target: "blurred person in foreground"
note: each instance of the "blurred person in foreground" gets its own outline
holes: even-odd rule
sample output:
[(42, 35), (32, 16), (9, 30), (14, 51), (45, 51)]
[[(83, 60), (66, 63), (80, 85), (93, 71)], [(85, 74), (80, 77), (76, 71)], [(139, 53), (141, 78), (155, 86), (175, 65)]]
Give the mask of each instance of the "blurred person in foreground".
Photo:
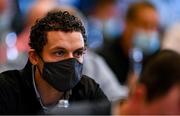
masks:
[[(0, 74), (0, 114), (35, 114), (41, 111), (44, 111), (60, 105), (58, 104), (63, 102), (68, 108), (68, 100), (70, 103), (81, 101), (86, 101), (97, 104), (101, 101), (104, 101), (105, 103), (109, 103), (107, 98), (99, 87), (99, 86), (95, 81), (84, 75), (82, 75), (83, 59), (83, 55), (85, 51), (86, 47), (86, 35), (84, 26), (80, 20), (76, 17), (70, 14), (66, 11), (63, 12), (58, 10), (50, 11), (46, 16), (39, 20), (32, 26), (30, 34), (30, 40), (29, 44), (31, 48), (29, 51), (29, 59), (24, 69), (18, 70), (7, 71)], [(62, 101), (66, 100), (66, 102)]]
[(118, 104), (114, 111), (115, 114), (130, 115), (134, 114), (139, 115), (155, 115), (153, 114), (160, 115), (167, 114), (171, 115), (174, 114), (179, 115), (180, 113), (180, 55), (177, 53), (173, 51), (167, 50), (163, 50), (165, 51), (161, 51), (151, 59), (143, 69), (142, 72), (134, 89), (127, 100), (123, 103), (122, 104)]
[[(120, 83), (126, 85), (128, 80), (128, 77), (130, 70), (133, 66), (134, 60), (141, 64), (146, 59), (150, 56), (157, 52), (159, 49), (158, 27), (159, 25), (159, 17), (155, 7), (150, 3), (146, 1), (142, 1), (140, 2), (136, 2), (131, 4), (128, 9), (127, 11), (124, 30), (120, 36), (112, 41), (105, 43), (105, 44), (98, 52), (105, 60), (109, 66), (115, 74)], [(134, 50), (139, 50), (135, 52), (134, 51)]]

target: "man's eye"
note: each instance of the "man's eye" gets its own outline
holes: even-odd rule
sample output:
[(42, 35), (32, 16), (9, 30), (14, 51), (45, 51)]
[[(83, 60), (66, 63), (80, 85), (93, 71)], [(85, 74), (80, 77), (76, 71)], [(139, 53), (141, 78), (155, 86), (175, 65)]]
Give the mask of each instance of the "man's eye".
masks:
[(63, 51), (58, 51), (53, 53), (57, 56), (62, 56), (66, 53)]
[(78, 51), (74, 53), (74, 57), (79, 58), (82, 56), (83, 56), (84, 52), (82, 51)]

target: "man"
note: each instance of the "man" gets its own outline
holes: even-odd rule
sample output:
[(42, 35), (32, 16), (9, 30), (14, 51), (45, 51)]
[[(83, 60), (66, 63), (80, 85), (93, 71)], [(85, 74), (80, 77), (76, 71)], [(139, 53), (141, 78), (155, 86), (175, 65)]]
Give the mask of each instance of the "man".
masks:
[[(127, 89), (121, 86), (120, 85), (115, 77), (112, 72), (107, 65), (100, 56), (96, 54), (88, 49), (84, 57), (83, 64), (83, 74), (88, 76), (95, 80), (100, 86), (100, 87), (110, 101), (114, 101), (118, 99), (121, 97), (127, 96)], [(28, 13), (27, 26), (22, 33), (18, 36), (16, 44), (16, 46), (19, 52), (25, 56), (25, 58), (20, 57), (18, 58), (22, 58), (17, 60), (17, 61), (21, 61), (21, 64), (18, 62), (15, 63), (22, 67), (26, 64), (28, 58), (27, 54), (29, 49), (28, 41), (29, 42), (30, 27), (34, 24), (35, 20), (39, 18), (44, 16), (48, 11), (55, 7), (54, 5), (55, 3), (51, 1), (45, 1), (47, 2), (41, 1), (37, 1), (31, 8)], [(60, 6), (60, 9), (64, 11), (68, 11), (70, 14), (75, 15), (80, 18), (83, 22), (86, 28), (87, 21), (83, 14), (75, 8), (72, 7)], [(117, 93), (117, 89), (122, 91), (118, 91)], [(25, 61), (24, 63), (22, 60), (22, 59)], [(12, 66), (11, 69), (14, 69)], [(108, 87), (107, 85), (108, 83)]]
[(145, 66), (138, 81), (134, 90), (129, 97), (127, 101), (126, 101), (116, 109), (116, 114), (132, 115), (133, 114), (140, 115), (144, 114), (149, 115), (157, 114), (160, 115), (167, 114), (171, 115), (174, 114), (179, 115), (180, 113), (180, 61), (180, 55), (177, 53), (169, 50), (165, 50), (160, 52), (151, 59)]
[[(53, 107), (59, 106), (58, 102), (65, 105), (60, 107), (67, 107), (68, 105), (67, 99), (69, 102), (86, 101), (94, 102), (103, 101), (108, 102), (107, 98), (101, 90), (96, 82), (86, 76), (82, 75), (82, 69), (83, 55), (85, 51), (86, 47), (86, 39), (85, 30), (83, 25), (81, 21), (76, 17), (70, 14), (66, 11), (64, 12), (55, 10), (55, 11), (50, 12), (43, 18), (36, 22), (34, 26), (31, 29), (30, 36), (30, 40), (29, 44), (31, 48), (29, 52), (29, 60), (27, 64), (24, 69), (20, 71), (16, 70), (4, 72), (0, 75), (0, 114), (34, 114), (43, 110), (47, 110)], [(60, 100), (67, 100), (64, 102)]]
[(99, 54), (103, 56), (107, 63), (113, 71), (121, 84), (126, 84), (131, 62), (130, 55), (134, 48), (137, 48), (141, 50), (145, 56), (148, 56), (156, 52), (159, 48), (159, 40), (157, 35), (158, 31), (158, 23), (159, 17), (158, 19), (158, 14), (155, 8), (151, 3), (147, 2), (137, 2), (130, 5), (127, 11), (124, 30), (121, 36), (116, 39), (113, 40), (116, 40), (111, 42), (105, 43), (104, 47), (98, 51)]

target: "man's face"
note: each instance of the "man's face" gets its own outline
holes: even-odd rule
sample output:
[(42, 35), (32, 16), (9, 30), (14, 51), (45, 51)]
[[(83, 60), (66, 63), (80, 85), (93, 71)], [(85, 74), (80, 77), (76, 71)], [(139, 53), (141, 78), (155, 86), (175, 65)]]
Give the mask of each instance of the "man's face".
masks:
[(128, 44), (128, 48), (131, 48), (132, 46), (132, 44), (134, 37), (139, 31), (147, 33), (152, 32), (158, 32), (159, 23), (159, 19), (157, 11), (153, 10), (155, 9), (149, 8), (145, 8), (142, 10), (137, 11), (133, 20), (131, 20), (127, 21), (126, 29), (128, 33), (128, 39), (126, 40)]
[(75, 58), (80, 62), (82, 63), (83, 61), (83, 55), (85, 47), (84, 40), (82, 34), (79, 32), (69, 32), (55, 31), (51, 31), (47, 33), (47, 42), (45, 46), (43, 48), (42, 53), (42, 57), (45, 62), (55, 62), (71, 58)]
[(146, 109), (147, 113), (146, 111), (146, 114), (177, 114), (175, 115), (180, 114), (180, 85), (178, 85), (173, 87), (168, 91), (168, 93), (167, 94), (162, 97), (161, 97), (158, 99), (151, 102)]
[(134, 30), (135, 32), (137, 28), (138, 29), (143, 30), (148, 32), (151, 31), (157, 31), (158, 29), (159, 23), (158, 18), (158, 14), (154, 9), (150, 8), (144, 8), (144, 9), (136, 13), (136, 17), (134, 21), (133, 20), (132, 24), (134, 28)]

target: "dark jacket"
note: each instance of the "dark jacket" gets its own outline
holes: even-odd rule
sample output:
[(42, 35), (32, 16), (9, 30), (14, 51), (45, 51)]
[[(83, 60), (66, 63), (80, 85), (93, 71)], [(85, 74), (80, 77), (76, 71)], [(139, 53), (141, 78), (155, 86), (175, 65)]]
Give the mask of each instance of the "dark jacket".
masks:
[(114, 39), (116, 40), (106, 42), (102, 48), (97, 51), (99, 55), (100, 55), (104, 58), (108, 65), (112, 70), (116, 76), (120, 84), (125, 84), (127, 79), (128, 71), (129, 73), (130, 64), (129, 57), (124, 53), (123, 49), (120, 45), (121, 39)]
[[(102, 47), (96, 52), (104, 58), (108, 65), (112, 70), (116, 76), (120, 84), (125, 85), (127, 84), (128, 76), (129, 72), (131, 72), (133, 67), (132, 66), (132, 62), (128, 55), (125, 53), (121, 45), (123, 45), (122, 41), (122, 36), (119, 36), (119, 38), (117, 38), (111, 41), (106, 41), (106, 42), (103, 47)], [(143, 55), (142, 67), (154, 56), (160, 51), (158, 49), (155, 53), (148, 55)]]
[[(24, 69), (19, 71), (20, 70), (17, 70), (7, 71), (0, 74), (0, 114), (35, 114), (41, 111), (42, 109), (39, 100), (38, 100), (34, 89), (32, 77), (32, 71), (31, 64), (28, 62)], [(72, 89), (72, 94), (69, 99), (70, 103), (74, 101), (86, 101), (95, 102), (103, 100), (108, 101), (107, 97), (104, 94), (97, 83), (93, 80), (86, 76), (82, 76), (82, 78), (80, 82)]]

